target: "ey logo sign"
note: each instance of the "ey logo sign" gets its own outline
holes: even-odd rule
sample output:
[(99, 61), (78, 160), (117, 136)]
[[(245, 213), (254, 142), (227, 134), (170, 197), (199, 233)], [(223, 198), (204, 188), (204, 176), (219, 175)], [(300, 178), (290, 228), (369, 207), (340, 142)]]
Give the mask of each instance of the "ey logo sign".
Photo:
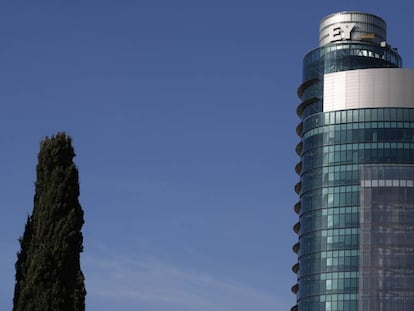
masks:
[(329, 28), (329, 41), (331, 42), (343, 40), (350, 40), (351, 38), (351, 33), (356, 23), (342, 23), (338, 25), (334, 25)]

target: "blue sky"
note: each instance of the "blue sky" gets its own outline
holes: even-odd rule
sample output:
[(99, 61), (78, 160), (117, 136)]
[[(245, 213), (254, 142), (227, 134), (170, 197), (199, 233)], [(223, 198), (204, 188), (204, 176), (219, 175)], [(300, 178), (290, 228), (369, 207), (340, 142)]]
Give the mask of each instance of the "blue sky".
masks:
[(406, 67), (414, 67), (414, 47), (411, 36), (413, 6), (405, 1), (303, 1), (299, 2), (213, 0), (93, 1), (0, 1), (0, 179), (2, 216), (0, 222), (0, 310), (10, 310), (14, 285), (14, 264), (19, 246), (17, 240), (23, 232), (26, 217), (32, 210), (36, 160), (40, 139), (63, 130), (72, 136), (80, 173), (81, 203), (85, 212), (83, 267), (88, 293), (86, 302), (88, 311), (131, 310), (154, 311), (288, 310), (296, 301), (290, 290), (296, 279), (290, 268), (296, 261), (290, 247), (297, 241), (291, 227), (297, 220), (292, 208), (297, 200), (293, 187), (298, 179), (293, 169), (298, 159), (294, 150), (297, 143), (296, 88), (301, 83), (302, 59), (306, 52), (317, 46), (319, 21), (327, 14), (345, 10), (359, 10), (374, 13), (384, 18), (388, 25), (388, 41), (400, 51)]

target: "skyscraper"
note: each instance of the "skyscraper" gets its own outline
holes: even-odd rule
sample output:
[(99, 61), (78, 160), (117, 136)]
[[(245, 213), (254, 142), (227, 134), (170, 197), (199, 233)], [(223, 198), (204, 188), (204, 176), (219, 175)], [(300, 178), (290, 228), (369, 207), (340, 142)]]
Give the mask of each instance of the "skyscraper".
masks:
[(291, 268), (297, 275), (297, 283), (291, 289), (297, 296), (297, 303), (291, 311), (405, 311), (414, 310), (414, 69), (402, 69), (402, 61), (397, 50), (387, 42), (385, 21), (375, 15), (357, 12), (341, 12), (324, 17), (320, 24), (319, 47), (306, 54), (303, 63), (303, 82), (296, 91), (301, 101), (297, 108), (297, 114), (301, 120), (296, 129), (300, 141), (295, 149), (301, 161), (294, 167), (301, 180), (294, 187), (300, 198), (294, 209), (300, 219), (293, 227), (298, 236), (298, 243), (292, 247), (298, 255), (298, 262)]

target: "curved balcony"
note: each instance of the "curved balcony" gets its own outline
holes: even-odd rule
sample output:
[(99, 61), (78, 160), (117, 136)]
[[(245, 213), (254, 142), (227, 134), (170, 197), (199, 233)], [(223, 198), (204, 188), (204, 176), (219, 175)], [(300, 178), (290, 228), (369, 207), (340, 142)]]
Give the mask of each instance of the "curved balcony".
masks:
[(299, 284), (298, 283), (294, 285), (291, 287), (291, 290), (293, 294), (297, 294), (297, 293), (299, 289)]
[(301, 155), (303, 147), (303, 142), (300, 142), (296, 145), (295, 150), (299, 157)]
[(292, 270), (296, 275), (298, 273), (299, 269), (299, 263), (296, 263), (296, 264), (292, 266)]
[(303, 122), (302, 122), (298, 124), (296, 128), (296, 132), (299, 137), (302, 137), (303, 131)]
[(312, 97), (302, 102), (297, 108), (296, 112), (299, 117), (301, 117), (304, 109), (308, 106), (314, 103), (319, 101), (321, 99), (318, 97)]
[(298, 311), (298, 305), (296, 305), (292, 307), (291, 310), (292, 311)]
[(302, 169), (302, 162), (298, 162), (295, 167), (295, 172), (298, 173), (296, 174), (300, 176)]
[(299, 234), (300, 229), (301, 225), (300, 222), (297, 222), (293, 227), (293, 231), (297, 234)]
[(294, 253), (298, 254), (298, 253), (300, 249), (300, 244), (298, 241), (297, 243), (293, 245), (292, 249)]
[(301, 207), (301, 203), (300, 201), (298, 202), (294, 205), (294, 211), (298, 214), (300, 213)]
[(312, 79), (307, 81), (303, 83), (298, 87), (297, 92), (297, 96), (302, 99), (305, 89), (314, 84), (320, 81), (319, 80), (318, 78), (314, 78)]
[(295, 192), (299, 195), (301, 191), (302, 185), (300, 180), (295, 186), (294, 188)]

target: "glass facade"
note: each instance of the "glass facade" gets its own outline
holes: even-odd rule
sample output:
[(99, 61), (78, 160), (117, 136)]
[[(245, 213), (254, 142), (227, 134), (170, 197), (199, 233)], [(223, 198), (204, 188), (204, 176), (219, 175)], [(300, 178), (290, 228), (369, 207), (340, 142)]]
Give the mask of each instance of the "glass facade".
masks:
[(323, 79), (324, 74), (349, 70), (372, 68), (398, 68), (402, 67), (402, 60), (396, 51), (390, 48), (364, 43), (352, 43), (343, 44), (334, 43), (312, 50), (304, 57), (303, 66), (303, 78), (304, 82), (299, 88), (299, 93), (302, 103), (298, 108), (298, 113), (300, 117), (305, 118), (314, 113), (323, 111), (322, 105)]
[(414, 179), (414, 166), (410, 165), (361, 165), (360, 230), (359, 303), (359, 310), (404, 311), (414, 310), (414, 238)]
[[(390, 309), (371, 303), (378, 298), (365, 294), (373, 288), (361, 286), (361, 274), (367, 276), (367, 270), (360, 271), (361, 248), (370, 243), (361, 237), (361, 228), (365, 223), (361, 221), (361, 201), (365, 202), (368, 211), (373, 203), (367, 201), (366, 188), (361, 186), (361, 178), (367, 174), (366, 167), (382, 167), (386, 165), (402, 165), (414, 168), (414, 108), (398, 108), (398, 103), (391, 107), (379, 108), (367, 108), (333, 111), (323, 111), (323, 84), (324, 74), (349, 70), (373, 68), (398, 68), (402, 66), (401, 58), (396, 51), (386, 44), (381, 45), (363, 41), (340, 41), (327, 44), (311, 51), (304, 57), (303, 84), (297, 89), (301, 102), (296, 110), (301, 122), (296, 129), (301, 140), (296, 149), (301, 160), (295, 168), (301, 180), (294, 187), (301, 200), (294, 206), (300, 221), (293, 227), (298, 236), (298, 243), (292, 248), (298, 254), (298, 262), (291, 268), (297, 275), (297, 284), (291, 288), (297, 297), (297, 305), (293, 306), (291, 311), (386, 311)], [(414, 252), (414, 245), (404, 244), (405, 249)], [(414, 286), (403, 293), (414, 296)], [(385, 290), (380, 297), (388, 297)], [(397, 192), (393, 197), (400, 202)], [(371, 232), (371, 237), (376, 236), (378, 232)], [(401, 310), (414, 310), (412, 306)], [(368, 302), (371, 308), (365, 308)], [(395, 296), (388, 302), (399, 297)]]

